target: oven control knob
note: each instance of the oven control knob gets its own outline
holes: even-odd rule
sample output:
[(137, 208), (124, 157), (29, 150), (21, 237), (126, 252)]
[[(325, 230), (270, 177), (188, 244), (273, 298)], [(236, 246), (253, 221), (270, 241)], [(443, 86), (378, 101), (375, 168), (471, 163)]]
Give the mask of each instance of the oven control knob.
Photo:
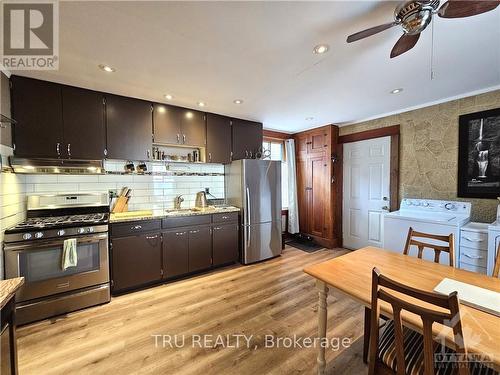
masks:
[(77, 234), (81, 234), (85, 233), (85, 228), (78, 228), (77, 232), (79, 233)]
[(63, 236), (65, 234), (65, 230), (59, 230), (57, 233), (58, 236)]
[(90, 233), (94, 232), (94, 228), (92, 227), (90, 227), (86, 230)]
[(41, 232), (36, 232), (34, 236), (38, 239), (43, 237), (43, 233)]
[(32, 238), (32, 234), (30, 233), (27, 233), (23, 234), (22, 238), (25, 240), (28, 240)]

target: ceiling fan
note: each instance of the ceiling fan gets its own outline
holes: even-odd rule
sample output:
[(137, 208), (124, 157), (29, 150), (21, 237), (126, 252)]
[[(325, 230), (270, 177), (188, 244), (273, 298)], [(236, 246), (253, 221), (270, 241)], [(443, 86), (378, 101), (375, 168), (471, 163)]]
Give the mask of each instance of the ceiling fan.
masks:
[(394, 21), (367, 29), (348, 36), (347, 41), (349, 43), (360, 40), (388, 29), (395, 26), (401, 26), (404, 33), (396, 43), (391, 52), (390, 57), (393, 58), (406, 52), (415, 46), (419, 39), (421, 33), (430, 23), (435, 12), (442, 18), (460, 18), (473, 16), (493, 10), (500, 5), (500, 0), (449, 0), (440, 7), (440, 0), (411, 0), (400, 4), (396, 8), (394, 14)]

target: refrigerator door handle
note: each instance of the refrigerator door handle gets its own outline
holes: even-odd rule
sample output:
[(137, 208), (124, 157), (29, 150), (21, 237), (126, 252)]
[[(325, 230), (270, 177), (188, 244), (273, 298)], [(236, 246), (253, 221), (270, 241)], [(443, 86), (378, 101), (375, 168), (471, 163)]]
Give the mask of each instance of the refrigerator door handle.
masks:
[(245, 248), (248, 249), (250, 248), (250, 229), (251, 229), (249, 225), (247, 226), (245, 226)]
[(250, 194), (249, 189), (250, 188), (246, 187), (246, 199), (247, 211), (246, 209), (247, 217), (247, 222), (246, 224), (250, 225), (251, 221), (250, 206)]

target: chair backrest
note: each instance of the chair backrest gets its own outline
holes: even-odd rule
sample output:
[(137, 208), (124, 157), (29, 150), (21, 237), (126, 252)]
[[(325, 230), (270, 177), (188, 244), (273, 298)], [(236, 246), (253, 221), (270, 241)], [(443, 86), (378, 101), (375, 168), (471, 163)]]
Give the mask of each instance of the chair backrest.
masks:
[[(420, 290), (404, 285), (385, 276), (380, 274), (379, 270), (375, 267), (372, 272), (371, 328), (370, 339), (370, 351), (369, 374), (375, 374), (375, 367), (378, 356), (379, 326), (380, 305), (379, 300), (385, 301), (391, 305), (393, 313), (395, 339), (397, 374), (404, 375), (406, 366), (405, 362), (403, 329), (401, 313), (404, 309), (421, 317), (423, 324), (424, 375), (434, 375), (434, 342), (432, 332), (433, 323), (439, 323), (452, 328), (454, 336), (455, 348), (456, 353), (466, 356), (466, 352), (460, 314), (457, 292), (452, 293), (448, 296)], [(419, 305), (417, 301), (413, 303), (398, 297), (394, 291), (432, 305), (442, 309), (436, 310)], [(459, 375), (469, 375), (469, 370), (467, 364), (458, 368)], [(447, 310), (445, 313), (442, 308)]]
[(500, 271), (500, 242), (497, 250), (495, 263), (494, 268), (492, 275), (494, 277), (499, 277)]
[[(449, 254), (449, 262), (450, 266), (454, 267), (454, 254), (455, 250), (454, 237), (453, 232), (448, 235), (437, 235), (414, 231), (410, 226), (408, 233), (407, 239), (403, 253), (407, 256), (412, 245), (418, 247), (418, 258), (422, 259), (423, 251), (426, 248), (433, 249), (435, 253), (434, 261), (439, 264), (440, 256), (441, 252), (445, 252)], [(426, 238), (435, 240), (440, 241), (448, 245), (439, 245), (420, 241), (414, 238)]]

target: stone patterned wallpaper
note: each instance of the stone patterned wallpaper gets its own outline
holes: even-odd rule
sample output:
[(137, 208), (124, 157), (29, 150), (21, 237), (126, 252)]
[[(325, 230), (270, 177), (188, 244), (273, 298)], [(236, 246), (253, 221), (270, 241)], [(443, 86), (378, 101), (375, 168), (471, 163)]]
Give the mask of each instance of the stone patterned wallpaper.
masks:
[[(461, 115), (500, 107), (500, 90), (448, 102), (382, 118), (346, 126), (340, 128), (340, 135), (344, 135), (376, 128), (400, 124), (401, 128), (400, 145), (400, 198), (411, 198), (448, 199), (459, 200), (457, 194), (458, 152), (458, 117)], [(497, 200), (488, 199), (465, 199), (473, 203), (473, 220), (483, 222), (493, 222), (496, 217)]]

